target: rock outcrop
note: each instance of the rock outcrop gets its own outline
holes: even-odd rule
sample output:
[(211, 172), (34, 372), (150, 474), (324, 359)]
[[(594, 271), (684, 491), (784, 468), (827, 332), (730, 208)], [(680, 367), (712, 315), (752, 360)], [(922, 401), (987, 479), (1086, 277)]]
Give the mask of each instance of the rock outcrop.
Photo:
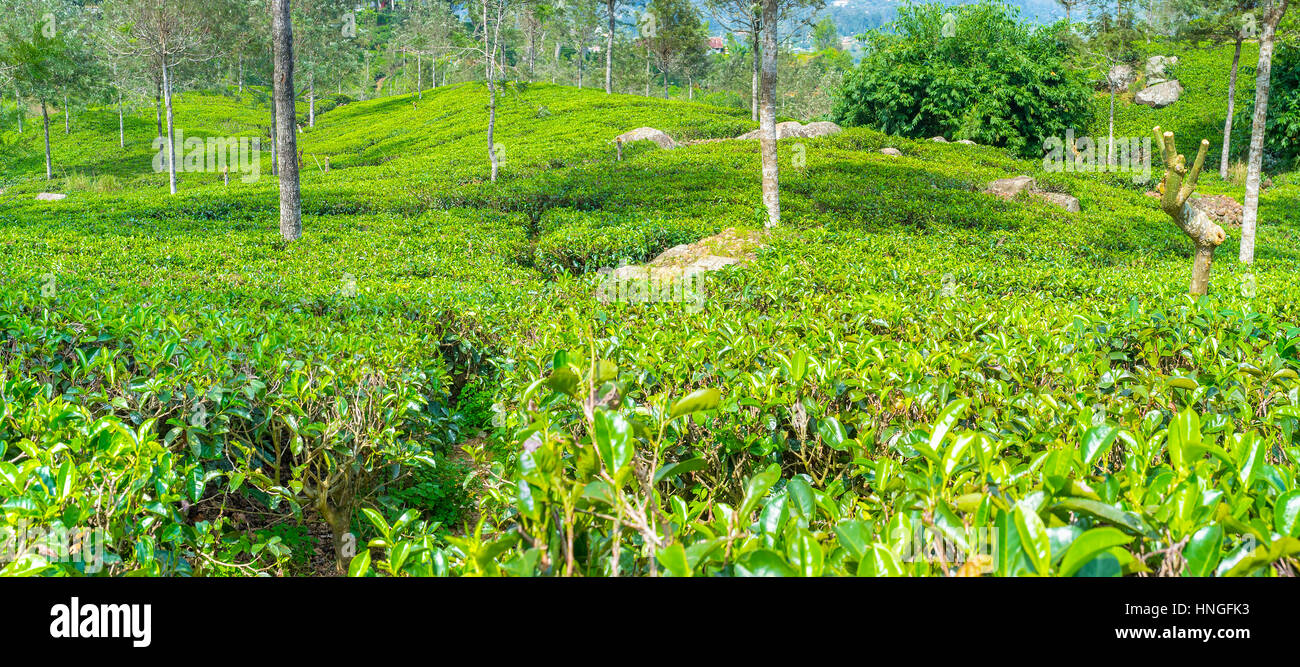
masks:
[[(806, 136), (804, 132), (804, 126), (797, 122), (793, 121), (789, 121), (776, 124), (776, 132), (778, 140), (792, 138), (802, 138)], [(762, 130), (760, 128), (744, 134), (735, 138), (738, 140), (747, 140), (760, 139)]]
[(835, 123), (826, 121), (819, 121), (807, 124), (803, 128), (803, 136), (810, 138), (833, 135), (842, 132), (842, 128)]
[(1081, 208), (1078, 199), (1067, 194), (1044, 191), (1039, 189), (1035, 179), (1026, 175), (992, 181), (986, 186), (985, 193), (1011, 200), (1023, 193), (1058, 207), (1068, 212), (1079, 212)]
[(1153, 108), (1160, 108), (1168, 106), (1176, 102), (1180, 99), (1183, 89), (1179, 81), (1175, 79), (1158, 83), (1147, 87), (1137, 93), (1134, 98), (1136, 103), (1149, 106)]
[(615, 143), (626, 144), (637, 141), (650, 141), (662, 148), (667, 149), (675, 148), (678, 144), (673, 138), (663, 131), (650, 127), (641, 127), (619, 135), (614, 140)]

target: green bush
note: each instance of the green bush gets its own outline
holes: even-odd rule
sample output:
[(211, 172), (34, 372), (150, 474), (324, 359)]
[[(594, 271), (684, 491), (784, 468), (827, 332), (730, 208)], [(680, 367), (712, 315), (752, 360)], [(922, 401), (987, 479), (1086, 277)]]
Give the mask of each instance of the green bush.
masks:
[(943, 18), (950, 9), (940, 4), (901, 6), (893, 33), (872, 32), (866, 57), (847, 77), (834, 106), (833, 117), (840, 124), (869, 126), (891, 134), (920, 138), (943, 136), (950, 139), (969, 139), (984, 145), (1000, 146), (1027, 157), (1041, 155), (1043, 138), (1063, 135), (1068, 128), (1083, 126), (1090, 90), (1070, 68), (1068, 47), (1057, 35), (1062, 26), (1035, 28), (1020, 21), (1016, 10), (1004, 4), (986, 2), (951, 8), (955, 21), (950, 23)]

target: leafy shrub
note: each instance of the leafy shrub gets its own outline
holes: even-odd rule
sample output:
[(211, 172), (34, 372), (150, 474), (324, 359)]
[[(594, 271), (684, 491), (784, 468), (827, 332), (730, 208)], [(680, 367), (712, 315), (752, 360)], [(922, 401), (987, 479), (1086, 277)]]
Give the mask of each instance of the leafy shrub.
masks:
[[(840, 124), (870, 126), (891, 134), (922, 138), (939, 135), (952, 139), (970, 139), (985, 145), (1001, 146), (1024, 156), (1040, 155), (1044, 137), (1063, 136), (1067, 128), (1081, 127), (1090, 94), (1086, 85), (1071, 73), (1066, 45), (1056, 36), (1060, 26), (1036, 28), (1019, 21), (1017, 11), (1004, 4), (987, 2), (954, 8), (956, 23), (946, 27), (943, 15), (950, 10), (941, 4), (900, 6), (894, 33), (872, 32), (867, 56), (847, 77), (832, 114)], [(945, 30), (956, 30), (946, 37)]]

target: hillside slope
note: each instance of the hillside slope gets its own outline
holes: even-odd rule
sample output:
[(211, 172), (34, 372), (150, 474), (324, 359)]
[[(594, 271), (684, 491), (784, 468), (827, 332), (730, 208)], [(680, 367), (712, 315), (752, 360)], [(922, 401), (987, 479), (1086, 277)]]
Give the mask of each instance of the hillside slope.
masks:
[[(31, 180), (0, 196), (0, 437), (18, 442), (59, 440), (67, 428), (134, 433), (173, 452), (176, 470), (150, 469), (168, 494), (125, 502), (112, 550), (145, 573), (227, 573), (269, 557), (218, 545), (180, 507), (240, 499), (288, 520), (290, 506), (324, 521), (304, 488), (302, 452), (327, 451), (311, 465), (370, 472), (440, 461), (475, 432), (475, 498), (488, 548), (473, 528), (401, 523), (420, 545), (407, 573), (558, 573), (520, 534), (552, 534), (551, 513), (585, 508), (570, 520), (586, 543), (576, 573), (601, 575), (619, 529), (602, 522), (609, 500), (594, 472), (615, 453), (658, 475), (654, 463), (682, 463), (673, 475), (647, 484), (667, 496), (662, 540), (686, 545), (680, 566), (702, 574), (742, 574), (766, 567), (813, 573), (948, 573), (937, 563), (904, 560), (897, 537), (921, 526), (1010, 529), (1041, 513), (1046, 556), (1017, 546), (994, 571), (1072, 573), (1056, 557), (1085, 531), (1108, 527), (1132, 544), (1088, 572), (1129, 575), (1162, 566), (1140, 560), (1223, 515), (1237, 522), (1197, 563), (1210, 571), (1274, 574), (1273, 561), (1250, 561), (1247, 535), (1291, 532), (1285, 509), (1295, 496), (1300, 348), (1300, 222), (1294, 216), (1298, 184), (1289, 177), (1264, 194), (1257, 271), (1248, 280), (1235, 264), (1236, 234), (1220, 248), (1209, 297), (1185, 296), (1193, 248), (1129, 174), (1062, 174), (987, 147), (904, 140), (863, 129), (780, 143), (783, 221), (749, 264), (702, 279), (694, 306), (674, 297), (602, 302), (603, 268), (636, 261), (727, 228), (761, 226), (758, 142), (720, 141), (665, 150), (637, 144), (617, 162), (608, 142), (619, 132), (650, 124), (684, 139), (733, 137), (753, 124), (729, 110), (541, 85), (503, 93), (499, 132), (507, 157), (500, 182), (487, 182), (485, 88), (467, 84), (410, 96), (343, 105), (303, 132), (305, 236), (291, 245), (278, 239), (276, 181), (220, 185), (211, 174), (187, 174), (176, 197), (150, 175), (107, 194), (74, 189), (63, 202), (35, 202)], [(1020, 173), (1080, 200), (1083, 212), (1071, 214), (1037, 200), (1007, 200), (982, 193), (987, 182)], [(55, 498), (33, 481), (5, 511), (51, 520), (93, 493), (87, 485)], [(381, 488), (337, 509), (375, 508), (388, 518), (437, 510)], [(1193, 435), (1225, 451), (1222, 457), (1165, 451), (1174, 429), (1192, 443)], [(627, 568), (640, 574), (664, 561), (627, 545)], [(86, 455), (76, 485), (113, 472)], [(710, 388), (685, 417), (669, 412), (683, 396)], [(627, 469), (611, 473), (623, 494), (643, 493)], [(752, 522), (760, 501), (777, 528)], [(361, 518), (343, 528), (374, 534)], [(717, 540), (734, 532), (734, 555)]]

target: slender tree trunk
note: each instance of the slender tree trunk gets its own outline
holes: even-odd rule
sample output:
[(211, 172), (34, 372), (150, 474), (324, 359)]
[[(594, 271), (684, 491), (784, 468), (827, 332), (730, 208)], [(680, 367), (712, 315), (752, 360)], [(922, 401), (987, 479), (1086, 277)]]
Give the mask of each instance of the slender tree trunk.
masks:
[(238, 62), (238, 90), (242, 95), (243, 89), (243, 75), (242, 56), (240, 56)]
[(52, 163), (49, 124), (48, 107), (45, 99), (41, 98), (44, 133), (45, 160), (47, 181), (52, 179)]
[(155, 108), (156, 112), (157, 138), (163, 139), (162, 117), (161, 84), (157, 84), (155, 92)]
[(688, 100), (693, 100), (693, 75), (689, 72), (687, 73), (688, 83)]
[(1116, 95), (1115, 86), (1113, 81), (1108, 81), (1110, 89), (1110, 102), (1108, 122), (1108, 146), (1107, 159), (1108, 171), (1114, 171), (1116, 162), (1115, 161), (1114, 122), (1115, 101)]
[(488, 153), (491, 169), (490, 179), (493, 183), (497, 180), (499, 169), (498, 158), (495, 147), (494, 138), (496, 115), (495, 60), (499, 36), (500, 24), (503, 17), (498, 12), (493, 36), (489, 43), (488, 24), (488, 2), (485, 1), (483, 11), (484, 39), (484, 48), (488, 55), (486, 76), (489, 90), (489, 119), (487, 135)]
[(293, 71), (294, 63), (290, 0), (272, 0), (272, 25), (274, 58), (273, 93), (275, 98), (277, 159), (279, 164), (280, 206), (280, 233), (286, 241), (294, 241), (300, 238), (302, 233), (301, 200), (297, 155), (293, 99), (294, 93)]
[(65, 93), (64, 97), (63, 112), (65, 119), (65, 135), (70, 134), (70, 124), (69, 126), (70, 115), (67, 95)]
[(309, 127), (314, 129), (315, 113), (314, 75), (314, 72), (309, 74)]
[(419, 100), (422, 100), (422, 93), (423, 89), (422, 80), (422, 52), (417, 52), (417, 96)]
[(167, 151), (170, 193), (174, 195), (177, 191), (176, 186), (175, 150), (174, 141), (174, 119), (169, 69), (164, 58), (162, 65), (162, 84), (163, 100), (166, 112), (166, 145)]
[(756, 25), (751, 37), (752, 70), (751, 93), (751, 120), (755, 121), (759, 121), (760, 75), (760, 68), (761, 64), (758, 26)]
[(124, 138), (124, 117), (121, 91), (118, 90), (119, 131), (119, 146), (123, 148), (125, 147)]
[(762, 185), (763, 201), (768, 213), (767, 227), (776, 227), (780, 222), (777, 140), (774, 103), (775, 89), (777, 82), (776, 59), (777, 43), (776, 28), (777, 0), (762, 0), (762, 69), (761, 86), (760, 141), (762, 168)]
[(650, 56), (647, 52), (646, 65), (646, 80), (644, 94), (645, 98), (650, 96), (650, 89), (652, 81)]
[(1234, 118), (1235, 106), (1235, 98), (1239, 64), (1243, 41), (1243, 37), (1239, 32), (1237, 36), (1229, 83), (1227, 113), (1225, 123), (1219, 173), (1221, 179), (1226, 180), (1228, 176), (1231, 136)]
[(438, 87), (438, 74), (436, 66), (436, 56), (431, 62), (431, 87), (435, 89)]
[(585, 46), (579, 48), (577, 67), (578, 71), (577, 84), (577, 88), (583, 88), (584, 60), (585, 50)]
[[(1255, 107), (1252, 122), (1252, 130), (1242, 222), (1242, 235), (1240, 247), (1239, 260), (1247, 265), (1254, 262), (1257, 220), (1268, 102), (1270, 90), (1271, 66), (1276, 28), (1287, 8), (1288, 0), (1273, 0), (1265, 14), (1259, 42), (1259, 55), (1255, 93)], [(1280, 6), (1274, 4), (1280, 1)]]
[(528, 41), (527, 46), (528, 81), (532, 83), (534, 79), (534, 70), (537, 36), (537, 22), (534, 10), (530, 4), (526, 6), (527, 15), (526, 19), (528, 27), (527, 32)]
[(616, 10), (616, 0), (607, 0), (608, 26), (608, 33), (606, 41), (605, 74), (605, 92), (612, 95), (612, 87), (613, 83), (612, 68)]
[(555, 46), (554, 53), (552, 77), (552, 82), (554, 85), (557, 81), (557, 75), (559, 67), (559, 63), (561, 50), (561, 44), (557, 38)]

